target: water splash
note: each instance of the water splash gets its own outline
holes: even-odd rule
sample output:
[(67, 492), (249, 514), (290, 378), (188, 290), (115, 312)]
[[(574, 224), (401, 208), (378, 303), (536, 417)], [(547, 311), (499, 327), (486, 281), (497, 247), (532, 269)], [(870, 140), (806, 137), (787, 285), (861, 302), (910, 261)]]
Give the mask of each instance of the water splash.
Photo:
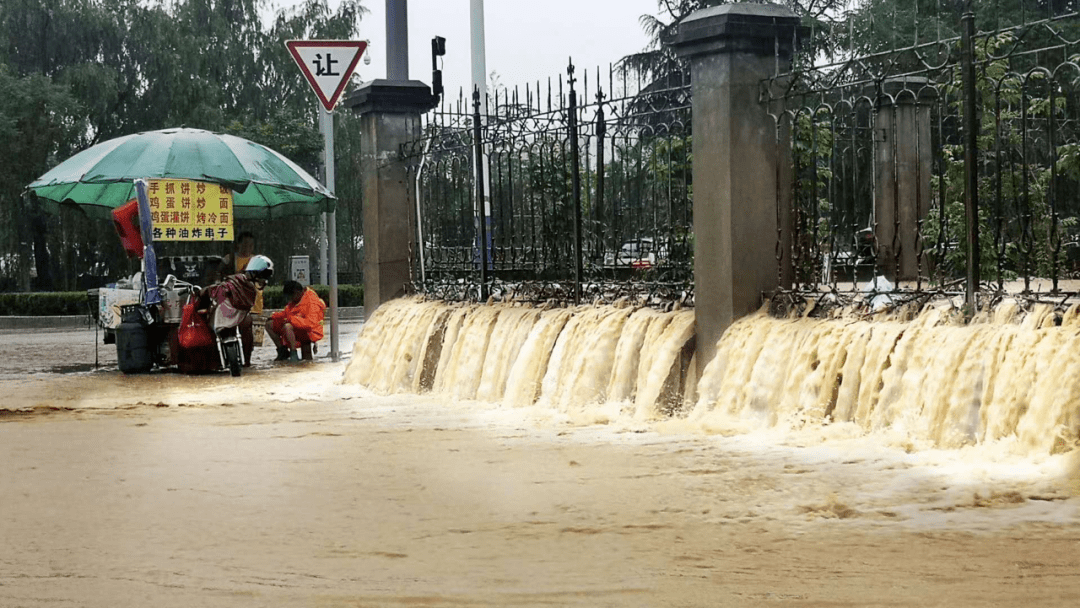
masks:
[(500, 401), (518, 407), (536, 404), (567, 412), (583, 412), (599, 404), (622, 403), (625, 410), (646, 418), (681, 407), (688, 383), (697, 379), (690, 373), (693, 350), (693, 313), (689, 311), (667, 312), (611, 306), (543, 310), (531, 307), (502, 304), (470, 306), (402, 299), (382, 305), (358, 336), (343, 382), (362, 385), (380, 393), (421, 392), (429, 390), (455, 398)]
[(1011, 442), (1020, 453), (1045, 454), (1067, 452), (1080, 443), (1080, 309), (1075, 307), (1062, 314), (1042, 305), (1025, 312), (1008, 302), (966, 324), (954, 308), (934, 305), (916, 315), (908, 311), (889, 317), (838, 316), (828, 319), (770, 317), (763, 311), (735, 323), (726, 331), (700, 379), (696, 376), (693, 311), (668, 312), (612, 306), (541, 309), (507, 304), (465, 305), (405, 299), (383, 304), (359, 334), (344, 381), (385, 393), (433, 391), (457, 399), (478, 399), (520, 407), (536, 405), (601, 423), (616, 415), (630, 421), (681, 418), (694, 429), (729, 434), (765, 429), (808, 429), (845, 425), (861, 434), (876, 433), (895, 438), (907, 449), (952, 448), (992, 442)]
[(754, 428), (852, 423), (869, 432), (889, 431), (907, 438), (914, 447), (952, 448), (999, 440), (1015, 441), (1018, 451), (1041, 454), (1065, 451), (1077, 445), (1080, 428), (1080, 330), (1073, 309), (1058, 319), (1052, 308), (1039, 305), (1018, 321), (1017, 308), (1010, 303), (965, 325), (953, 310), (930, 306), (913, 321), (840, 319), (775, 319), (760, 313), (734, 324), (720, 340), (717, 356), (705, 369), (690, 419), (701, 425), (743, 431)]

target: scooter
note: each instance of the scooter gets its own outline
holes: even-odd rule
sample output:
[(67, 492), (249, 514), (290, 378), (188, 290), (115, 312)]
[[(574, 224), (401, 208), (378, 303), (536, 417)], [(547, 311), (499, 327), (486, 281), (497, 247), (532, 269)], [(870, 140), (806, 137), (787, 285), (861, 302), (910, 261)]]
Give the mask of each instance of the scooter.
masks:
[(213, 337), (213, 342), (221, 368), (228, 369), (232, 376), (240, 376), (242, 368), (245, 363), (239, 328), (249, 312), (235, 307), (230, 300), (227, 293), (215, 293), (216, 285), (205, 288), (177, 281), (175, 286), (194, 299), (194, 313), (202, 318)]
[(220, 302), (212, 305), (208, 317), (210, 326), (215, 336), (215, 341), (222, 367), (229, 369), (232, 376), (237, 377), (241, 375), (242, 368), (245, 363), (239, 333), (239, 326), (248, 315), (249, 311), (239, 310), (232, 306), (227, 298)]

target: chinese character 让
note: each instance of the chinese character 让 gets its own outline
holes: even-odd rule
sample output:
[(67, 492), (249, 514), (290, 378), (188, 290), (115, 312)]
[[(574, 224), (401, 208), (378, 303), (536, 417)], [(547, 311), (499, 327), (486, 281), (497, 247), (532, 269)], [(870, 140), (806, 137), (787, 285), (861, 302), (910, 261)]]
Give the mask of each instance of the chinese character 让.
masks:
[(316, 67), (316, 76), (339, 76), (340, 73), (334, 71), (333, 64), (340, 63), (336, 60), (332, 59), (331, 54), (326, 52), (325, 67), (324, 69), (322, 54), (318, 53), (314, 62)]

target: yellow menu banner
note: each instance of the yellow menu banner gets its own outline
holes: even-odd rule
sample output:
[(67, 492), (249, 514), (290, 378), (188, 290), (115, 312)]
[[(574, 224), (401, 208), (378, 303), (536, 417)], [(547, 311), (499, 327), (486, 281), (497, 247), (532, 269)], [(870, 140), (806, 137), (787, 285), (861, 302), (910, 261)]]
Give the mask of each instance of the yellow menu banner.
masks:
[(233, 241), (233, 197), (231, 189), (222, 185), (189, 180), (160, 179), (148, 181), (148, 194), (154, 241)]

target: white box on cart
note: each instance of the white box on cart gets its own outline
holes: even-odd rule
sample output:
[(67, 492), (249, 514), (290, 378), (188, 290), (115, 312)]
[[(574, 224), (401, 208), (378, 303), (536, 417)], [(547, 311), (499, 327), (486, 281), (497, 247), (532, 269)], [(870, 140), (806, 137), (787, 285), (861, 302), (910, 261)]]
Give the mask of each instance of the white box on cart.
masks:
[(98, 292), (98, 322), (104, 329), (115, 329), (122, 323), (121, 312), (121, 305), (138, 304), (141, 300), (140, 289), (125, 289), (113, 287), (101, 287)]

